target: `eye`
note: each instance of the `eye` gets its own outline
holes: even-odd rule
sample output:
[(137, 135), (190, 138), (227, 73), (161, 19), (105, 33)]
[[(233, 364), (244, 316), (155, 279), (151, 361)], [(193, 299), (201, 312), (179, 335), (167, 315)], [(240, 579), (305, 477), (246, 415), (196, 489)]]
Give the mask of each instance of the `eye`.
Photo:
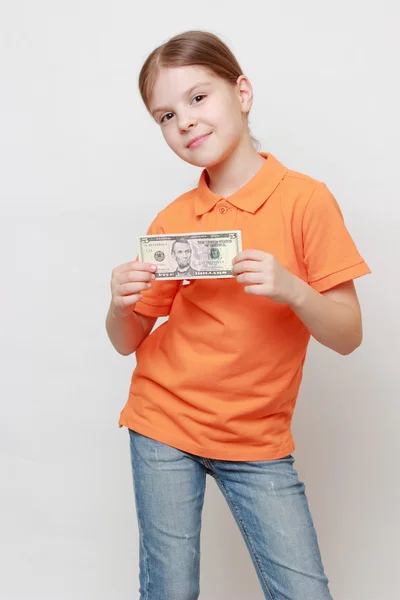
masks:
[(173, 117), (173, 113), (168, 113), (164, 115), (163, 115), (160, 120), (160, 123), (164, 123), (169, 121)]
[[(207, 96), (203, 94), (199, 94), (201, 95), (197, 95), (192, 99), (192, 103), (194, 103), (196, 104), (200, 102)], [(194, 102), (195, 101), (197, 102)]]

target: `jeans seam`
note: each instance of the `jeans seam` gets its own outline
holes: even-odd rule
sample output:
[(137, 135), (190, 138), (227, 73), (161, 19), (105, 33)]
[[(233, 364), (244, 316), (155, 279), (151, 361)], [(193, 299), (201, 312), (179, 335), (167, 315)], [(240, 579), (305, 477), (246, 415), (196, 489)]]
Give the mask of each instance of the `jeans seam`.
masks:
[(215, 478), (217, 482), (224, 491), (227, 500), (231, 506), (237, 518), (240, 527), (248, 543), (251, 552), (255, 560), (266, 588), (271, 600), (278, 600), (273, 594), (268, 583), (264, 572), (261, 565), (261, 562), (248, 534), (246, 528), (234, 503), (230, 496), (229, 491), (226, 487), (224, 483), (220, 478), (216, 476)]
[(149, 596), (149, 585), (150, 581), (149, 566), (148, 555), (147, 550), (145, 546), (143, 532), (140, 523), (140, 512), (138, 508), (138, 514), (139, 518), (138, 521), (138, 527), (140, 531), (140, 536), (143, 554), (145, 571), (145, 584), (144, 595), (143, 600), (148, 600)]
[[(143, 531), (141, 525), (140, 510), (137, 496), (136, 487), (134, 484), (134, 490), (135, 502), (138, 515), (138, 526), (140, 537), (140, 543), (142, 547), (144, 567), (145, 571), (144, 582), (144, 595), (143, 600), (148, 600), (149, 596), (149, 585), (150, 581), (149, 566), (148, 555), (146, 547), (145, 547)], [(135, 474), (132, 466), (132, 474), (134, 480)], [(133, 452), (132, 444), (132, 440), (130, 447)]]

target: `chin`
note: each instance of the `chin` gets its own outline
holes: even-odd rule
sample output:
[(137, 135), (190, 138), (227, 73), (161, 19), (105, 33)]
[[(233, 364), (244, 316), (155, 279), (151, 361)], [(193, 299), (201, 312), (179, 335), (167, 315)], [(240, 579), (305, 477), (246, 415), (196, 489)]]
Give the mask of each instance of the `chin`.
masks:
[(221, 152), (212, 152), (208, 151), (201, 152), (200, 148), (196, 151), (188, 151), (193, 153), (180, 157), (186, 162), (192, 165), (205, 169), (210, 168), (224, 160), (229, 153), (229, 151)]

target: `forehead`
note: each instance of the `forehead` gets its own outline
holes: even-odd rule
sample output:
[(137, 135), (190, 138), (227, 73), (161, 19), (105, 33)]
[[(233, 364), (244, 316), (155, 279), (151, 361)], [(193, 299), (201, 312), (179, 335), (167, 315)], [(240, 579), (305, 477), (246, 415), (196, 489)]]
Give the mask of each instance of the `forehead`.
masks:
[(151, 109), (160, 105), (171, 103), (179, 99), (192, 87), (198, 83), (204, 83), (208, 82), (217, 85), (224, 82), (213, 73), (204, 68), (195, 66), (185, 66), (181, 67), (164, 67), (159, 70), (155, 79), (150, 102)]
[(175, 242), (174, 248), (176, 250), (174, 251), (186, 249), (190, 249), (190, 246), (188, 242)]

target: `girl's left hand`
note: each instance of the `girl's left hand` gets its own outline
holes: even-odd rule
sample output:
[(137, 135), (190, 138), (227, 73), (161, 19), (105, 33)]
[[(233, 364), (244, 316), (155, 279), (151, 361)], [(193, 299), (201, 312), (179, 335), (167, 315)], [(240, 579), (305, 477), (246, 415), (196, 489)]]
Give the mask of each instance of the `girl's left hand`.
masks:
[(285, 268), (270, 254), (257, 250), (245, 250), (237, 255), (233, 260), (232, 274), (237, 278), (238, 283), (245, 284), (244, 291), (249, 294), (265, 296), (278, 303), (282, 303), (290, 305), (294, 305), (301, 290), (302, 280), (291, 273)]

